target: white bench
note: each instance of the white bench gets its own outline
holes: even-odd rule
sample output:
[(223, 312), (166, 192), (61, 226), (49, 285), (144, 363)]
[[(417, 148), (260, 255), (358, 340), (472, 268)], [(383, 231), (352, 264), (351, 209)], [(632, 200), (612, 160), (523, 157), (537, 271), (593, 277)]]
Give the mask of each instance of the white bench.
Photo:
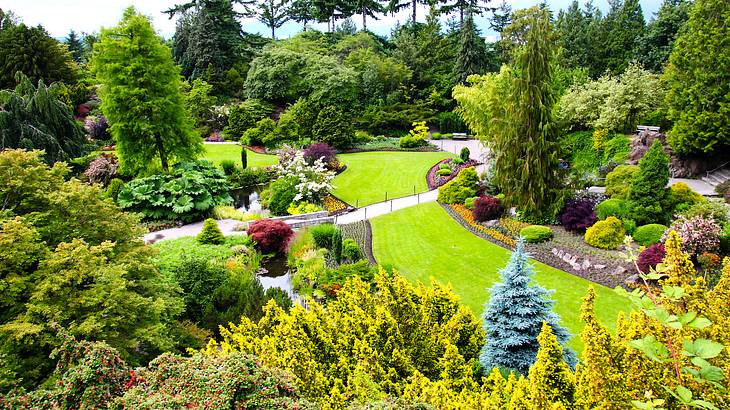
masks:
[(637, 128), (637, 133), (646, 132), (659, 132), (660, 128), (659, 126), (652, 126), (638, 125)]
[(457, 140), (467, 140), (468, 138), (467, 134), (465, 133), (453, 133), (452, 135), (452, 139)]

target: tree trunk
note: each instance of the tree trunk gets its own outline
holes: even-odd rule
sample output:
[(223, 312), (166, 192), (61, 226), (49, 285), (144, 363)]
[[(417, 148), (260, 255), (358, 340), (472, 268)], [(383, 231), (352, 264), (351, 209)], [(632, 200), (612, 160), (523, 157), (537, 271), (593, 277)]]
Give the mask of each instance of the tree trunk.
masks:
[(160, 157), (161, 163), (162, 168), (164, 172), (168, 172), (169, 169), (167, 160), (166, 155), (161, 137), (158, 135), (155, 136), (155, 141), (158, 152)]
[(464, 29), (463, 28), (464, 22), (464, 12), (463, 8), (460, 8), (460, 28)]
[(271, 32), (272, 40), (275, 40), (275, 28), (273, 24), (271, 27)]
[(363, 27), (363, 31), (366, 31), (367, 29), (366, 18), (366, 14), (364, 10), (362, 10), (362, 17)]
[(412, 0), (412, 19), (413, 23), (416, 23), (416, 18), (417, 2), (416, 0)]

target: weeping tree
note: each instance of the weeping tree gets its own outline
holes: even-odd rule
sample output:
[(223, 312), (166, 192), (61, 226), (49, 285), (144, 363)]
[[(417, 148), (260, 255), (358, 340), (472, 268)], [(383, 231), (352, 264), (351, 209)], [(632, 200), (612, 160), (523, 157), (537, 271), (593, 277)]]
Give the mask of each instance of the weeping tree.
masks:
[(55, 83), (49, 87), (45, 85), (42, 79), (38, 81), (38, 85), (34, 86), (28, 77), (20, 73), (16, 73), (16, 80), (18, 84), (14, 91), (8, 90), (0, 90), (0, 151), (9, 148), (39, 149), (45, 151), (45, 161), (49, 163), (67, 160), (83, 155), (87, 147), (83, 130), (79, 123), (74, 120), (72, 112), (57, 96), (59, 84)]
[(555, 216), (561, 205), (564, 193), (562, 179), (559, 171), (558, 126), (553, 114), (556, 97), (552, 88), (553, 64), (555, 49), (549, 11), (534, 6), (520, 23), (525, 31), (524, 44), (516, 50), (513, 67), (505, 68), (498, 74), (491, 74), (478, 78), (469, 86), (457, 86), (454, 90), (454, 97), (459, 104), (458, 111), (468, 124), (489, 146), (495, 157), (495, 182), (506, 194), (505, 202), (510, 206), (516, 206), (527, 219), (538, 220), (549, 219)]
[(167, 172), (170, 162), (194, 160), (202, 151), (202, 140), (192, 131), (192, 122), (184, 106), (180, 85), (180, 73), (171, 56), (170, 50), (155, 32), (148, 18), (131, 7), (124, 12), (122, 20), (117, 27), (102, 30), (99, 42), (95, 44), (92, 62), (92, 69), (101, 85), (99, 92), (102, 100), (102, 109), (111, 127), (111, 133), (117, 145), (117, 151), (122, 168), (134, 173), (140, 173), (160, 166)]

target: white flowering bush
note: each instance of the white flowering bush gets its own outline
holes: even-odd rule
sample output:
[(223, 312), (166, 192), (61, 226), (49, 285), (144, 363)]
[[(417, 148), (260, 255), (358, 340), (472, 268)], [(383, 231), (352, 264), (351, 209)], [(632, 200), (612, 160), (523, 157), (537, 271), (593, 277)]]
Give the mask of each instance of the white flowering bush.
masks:
[(293, 177), (299, 180), (296, 186), (296, 194), (293, 200), (295, 202), (302, 202), (319, 203), (329, 192), (333, 187), (331, 181), (335, 176), (334, 172), (328, 170), (324, 161), (320, 158), (314, 161), (311, 165), (307, 163), (301, 151), (299, 151), (288, 161), (277, 166), (277, 170), (282, 178)]
[(721, 227), (711, 218), (707, 218), (699, 215), (688, 218), (681, 215), (665, 233), (662, 239), (663, 243), (669, 232), (673, 230), (677, 232), (682, 241), (682, 250), (692, 255), (707, 252), (714, 252), (720, 247), (720, 239)]

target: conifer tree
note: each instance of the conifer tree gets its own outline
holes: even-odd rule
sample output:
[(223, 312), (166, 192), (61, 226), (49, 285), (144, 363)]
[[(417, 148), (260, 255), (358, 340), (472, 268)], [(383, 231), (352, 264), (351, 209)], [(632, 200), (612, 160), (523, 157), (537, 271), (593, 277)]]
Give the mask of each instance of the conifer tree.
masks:
[(556, 337), (547, 323), (543, 322), (541, 331), (538, 340), (540, 346), (535, 363), (530, 369), (529, 373), (530, 389), (530, 401), (533, 409), (550, 409), (553, 403), (559, 403), (572, 409), (575, 389), (574, 378), (569, 366), (565, 363), (563, 351)]
[(589, 43), (590, 39), (588, 30), (589, 20), (588, 16), (582, 11), (577, 0), (573, 0), (567, 10), (559, 12), (556, 24), (556, 30), (558, 37), (558, 43), (562, 50), (561, 58), (563, 64), (569, 67), (586, 67), (589, 61)]
[(72, 57), (77, 63), (81, 63), (83, 58), (84, 52), (84, 47), (83, 43), (74, 30), (71, 30), (65, 40), (65, 42)]
[(629, 197), (631, 209), (631, 218), (639, 225), (654, 223), (663, 223), (666, 217), (664, 211), (667, 206), (667, 186), (669, 175), (669, 159), (660, 141), (656, 139), (639, 164), (639, 171), (630, 183)]
[(669, 88), (666, 99), (669, 108), (668, 116), (674, 123), (668, 134), (668, 140), (674, 151), (681, 155), (709, 153), (726, 153), (730, 147), (730, 55), (727, 39), (730, 38), (730, 2), (723, 0), (696, 0), (690, 12), (690, 17), (674, 46), (666, 72), (667, 81)]
[(531, 410), (529, 396), (529, 385), (527, 379), (522, 375), (517, 381), (514, 388), (509, 403), (507, 407), (508, 410)]
[[(567, 330), (559, 324), (559, 316), (551, 310), (554, 302), (548, 299), (549, 292), (538, 285), (531, 285), (530, 281), (534, 273), (533, 268), (529, 261), (529, 255), (525, 250), (524, 240), (520, 238), (507, 266), (500, 271), (502, 281), (494, 285), (490, 290), (490, 297), (483, 314), (483, 325), (486, 332), (486, 343), (483, 347), (480, 356), (480, 363), (484, 369), (491, 369), (495, 367), (503, 367), (516, 370), (523, 374), (527, 373), (530, 367), (534, 363), (539, 349), (538, 336), (543, 322), (547, 322), (555, 330), (555, 334), (562, 345), (566, 346), (569, 336)], [(573, 366), (576, 361), (575, 353), (565, 346), (565, 360)]]
[(640, 43), (640, 47), (637, 54), (637, 59), (645, 68), (657, 73), (662, 72), (667, 62), (672, 51), (673, 47), (681, 29), (689, 18), (689, 12), (691, 5), (690, 0), (664, 0), (654, 19), (649, 22)]
[(241, 149), (241, 161), (242, 169), (246, 169), (248, 165), (247, 162), (247, 152), (246, 148), (242, 146)]
[(601, 21), (601, 29), (597, 59), (601, 61), (602, 69), (598, 74), (602, 74), (605, 69), (617, 74), (623, 72), (635, 56), (644, 33), (645, 23), (641, 7), (638, 0), (609, 0), (610, 9), (605, 19)]
[(363, 30), (367, 30), (367, 16), (377, 20), (379, 14), (385, 13), (386, 10), (382, 3), (382, 0), (354, 0), (354, 4), (355, 12), (361, 15), (362, 18)]
[(292, 20), (299, 22), (303, 24), (303, 30), (306, 31), (307, 29), (307, 23), (316, 20), (315, 10), (312, 0), (293, 0), (289, 12)]
[(276, 40), (275, 31), (278, 27), (279, 28), (291, 18), (289, 10), (290, 6), (290, 0), (262, 0), (258, 6), (258, 14), (257, 16), (258, 20), (271, 30), (271, 39)]
[(183, 96), (180, 90), (179, 70), (172, 60), (169, 49), (156, 34), (148, 18), (131, 7), (125, 11), (122, 19), (117, 27), (102, 30), (100, 41), (95, 45), (91, 68), (101, 84), (100, 93), (103, 111), (111, 126), (111, 132), (117, 144), (117, 150), (122, 168), (132, 173), (139, 173), (159, 165), (167, 172), (170, 162), (194, 160), (202, 151), (202, 140), (192, 132), (192, 122), (183, 105)]
[(473, 17), (469, 14), (461, 28), (459, 42), (459, 50), (454, 68), (454, 72), (457, 82), (464, 82), (469, 75), (482, 73), (486, 64), (486, 53), (484, 40), (480, 37), (477, 29), (474, 24)]

